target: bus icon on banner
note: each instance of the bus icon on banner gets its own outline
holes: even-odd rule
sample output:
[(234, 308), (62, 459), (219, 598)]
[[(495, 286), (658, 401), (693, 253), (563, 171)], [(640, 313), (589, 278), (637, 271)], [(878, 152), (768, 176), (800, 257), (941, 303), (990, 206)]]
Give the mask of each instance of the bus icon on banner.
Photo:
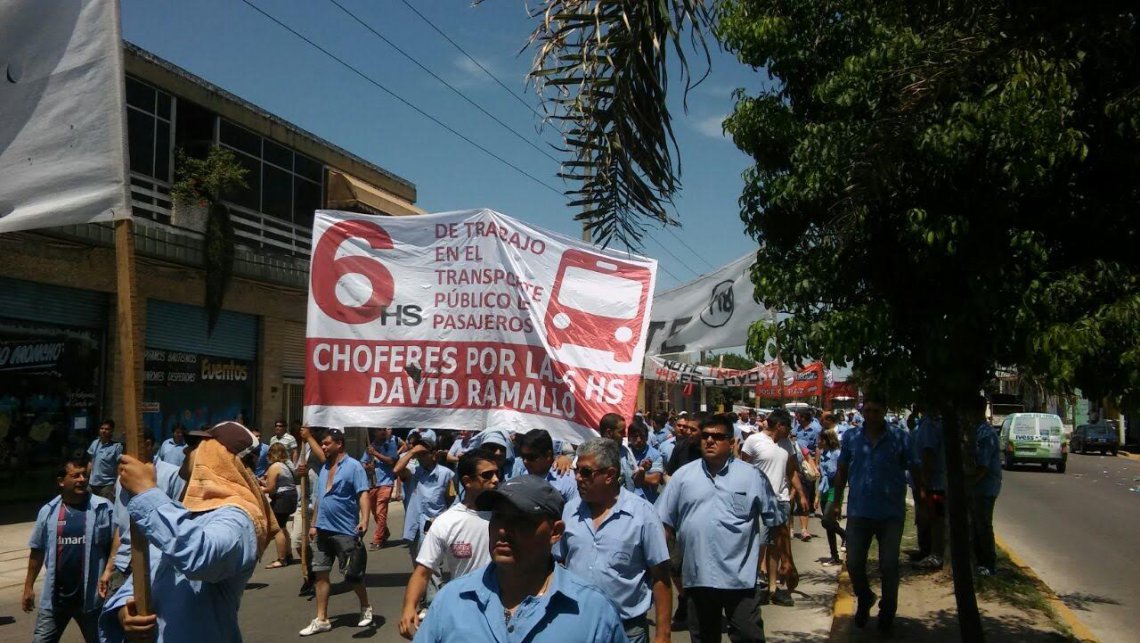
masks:
[(562, 255), (545, 318), (545, 329), (550, 346), (555, 349), (570, 345), (611, 353), (617, 362), (630, 362), (640, 338), (652, 275), (647, 267), (571, 248)]

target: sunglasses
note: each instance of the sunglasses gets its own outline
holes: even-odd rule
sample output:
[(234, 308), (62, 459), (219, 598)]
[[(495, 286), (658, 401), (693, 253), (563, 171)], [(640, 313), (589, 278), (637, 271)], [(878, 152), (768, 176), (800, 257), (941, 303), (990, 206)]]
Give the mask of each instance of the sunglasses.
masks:
[(596, 474), (603, 472), (606, 469), (599, 468), (579, 467), (575, 467), (574, 470), (575, 474), (583, 478), (592, 478)]
[(500, 472), (496, 468), (491, 470), (487, 470), (477, 474), (479, 478), (485, 481), (489, 481), (493, 479), (498, 476)]
[(706, 441), (711, 440), (718, 442), (726, 440), (732, 436), (722, 433), (715, 433), (704, 431), (699, 434), (701, 439)]

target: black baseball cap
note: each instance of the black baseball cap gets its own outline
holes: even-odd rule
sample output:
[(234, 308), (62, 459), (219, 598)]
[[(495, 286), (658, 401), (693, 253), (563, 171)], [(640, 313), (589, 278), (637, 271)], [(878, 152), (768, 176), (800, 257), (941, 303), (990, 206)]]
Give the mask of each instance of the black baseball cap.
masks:
[(476, 500), (476, 509), (483, 511), (492, 511), (502, 502), (507, 502), (524, 514), (546, 516), (556, 519), (561, 519), (564, 505), (564, 501), (560, 493), (541, 477), (532, 475), (524, 475), (512, 479), (500, 485), (497, 489), (483, 491)]

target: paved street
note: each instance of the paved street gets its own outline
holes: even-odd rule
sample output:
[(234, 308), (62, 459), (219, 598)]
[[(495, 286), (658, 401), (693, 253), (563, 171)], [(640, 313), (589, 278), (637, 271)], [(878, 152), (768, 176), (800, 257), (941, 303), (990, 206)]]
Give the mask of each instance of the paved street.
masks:
[[(356, 598), (346, 586), (334, 584), (329, 613), (335, 630), (305, 640), (329, 643), (362, 639), (382, 643), (403, 643), (398, 630), (399, 611), (411, 564), (405, 546), (395, 545), (378, 552), (370, 552), (366, 582), (377, 619), (375, 627), (359, 629), (355, 627), (358, 616)], [(811, 522), (812, 533), (819, 536), (808, 543), (794, 542), (794, 551), (802, 580), (795, 596), (797, 604), (794, 608), (767, 606), (762, 611), (768, 640), (774, 642), (821, 643), (827, 640), (831, 624), (837, 569), (821, 567), (820, 562), (826, 554), (827, 546), (817, 519)], [(273, 558), (268, 553), (246, 589), (240, 614), (244, 640), (253, 643), (301, 640), (297, 632), (313, 618), (315, 608), (310, 599), (297, 598), (296, 591), (300, 584), (299, 566), (269, 571), (261, 568)], [(32, 630), (33, 616), (21, 613), (18, 604), (27, 554), (25, 533), (31, 525), (0, 525), (0, 538), (11, 542), (7, 556), (0, 559), (0, 579), (9, 578), (8, 587), (0, 581), (0, 643), (28, 641)], [(403, 512), (400, 502), (391, 504), (394, 525), (391, 530), (398, 534)], [(63, 637), (63, 643), (83, 643), (78, 631), (72, 624)], [(674, 633), (673, 642), (680, 643), (689, 640), (687, 633)], [(334, 582), (340, 576), (333, 571)]]
[(1140, 461), (1123, 457), (1070, 454), (1066, 474), (1041, 471), (1039, 467), (1019, 467), (1013, 472), (1004, 472), (1003, 487), (995, 513), (995, 528), (999, 536), (1056, 591), (1082, 621), (1104, 641), (1136, 640), (1136, 632), (1140, 630), (1140, 576), (1136, 560), (1136, 536), (1140, 531), (1140, 493), (1128, 490), (1140, 486)]

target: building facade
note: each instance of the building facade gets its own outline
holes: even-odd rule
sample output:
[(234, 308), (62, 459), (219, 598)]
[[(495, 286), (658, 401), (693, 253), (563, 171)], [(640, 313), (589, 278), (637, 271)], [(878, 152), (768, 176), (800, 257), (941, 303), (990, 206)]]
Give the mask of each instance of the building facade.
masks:
[[(305, 364), (304, 341), (309, 256), (314, 210), (328, 208), (391, 216), (418, 215), (415, 185), (127, 43), (125, 57), (130, 185), (135, 228), (139, 320), (145, 350), (143, 426), (160, 443), (177, 424), (191, 429), (235, 417), (268, 431), (275, 420), (300, 421)], [(115, 304), (115, 261), (112, 225), (92, 224), (0, 236), (0, 471), (15, 476), (53, 464), (62, 452), (91, 441), (102, 418), (122, 419)], [(247, 170), (247, 188), (228, 197), (236, 243), (233, 273), (214, 332), (207, 332), (203, 262), (204, 213), (170, 201), (177, 151), (202, 157), (214, 144), (229, 149)]]

